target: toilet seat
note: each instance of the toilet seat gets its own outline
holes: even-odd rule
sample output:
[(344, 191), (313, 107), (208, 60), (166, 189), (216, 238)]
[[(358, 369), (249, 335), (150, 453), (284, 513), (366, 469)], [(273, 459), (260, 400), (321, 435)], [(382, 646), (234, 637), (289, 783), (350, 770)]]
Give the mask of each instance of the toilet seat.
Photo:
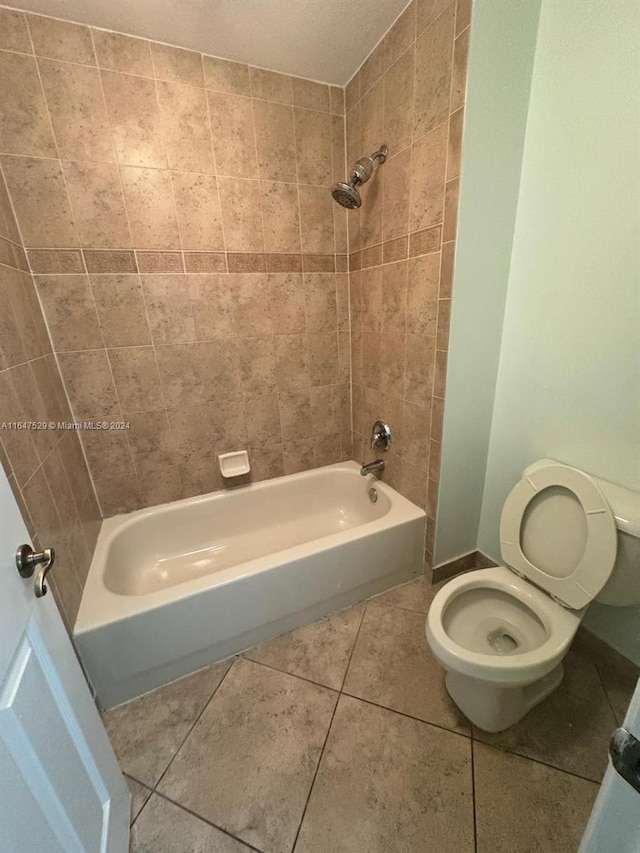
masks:
[[(580, 471), (561, 465), (550, 465), (530, 473), (516, 484), (505, 501), (500, 522), (501, 552), (506, 565), (547, 592), (562, 605), (577, 610), (585, 607), (602, 589), (612, 572), (617, 552), (617, 535), (615, 519), (606, 499), (592, 479)], [(545, 516), (544, 525), (550, 529), (544, 543), (546, 554), (545, 567), (536, 564), (526, 555), (522, 545), (522, 540), (527, 524), (531, 523), (531, 513), (544, 506)], [(575, 523), (568, 529), (566, 518), (566, 497), (556, 491), (549, 492), (546, 504), (531, 502), (539, 501), (544, 491), (558, 486), (563, 492), (569, 492), (579, 503), (582, 510), (584, 531), (579, 531)], [(568, 535), (574, 536), (572, 543), (578, 550), (583, 546), (581, 556), (573, 566), (566, 567), (566, 539)]]

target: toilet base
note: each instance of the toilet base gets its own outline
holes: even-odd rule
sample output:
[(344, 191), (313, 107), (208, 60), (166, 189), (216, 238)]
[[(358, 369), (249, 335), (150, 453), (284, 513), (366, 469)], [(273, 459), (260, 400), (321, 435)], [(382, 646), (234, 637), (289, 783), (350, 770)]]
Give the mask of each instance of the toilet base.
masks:
[(550, 695), (561, 683), (564, 671), (561, 663), (545, 676), (532, 684), (521, 687), (502, 687), (453, 672), (446, 672), (446, 687), (450, 696), (463, 713), (474, 725), (483, 730), (492, 733), (503, 731), (518, 722), (533, 708)]

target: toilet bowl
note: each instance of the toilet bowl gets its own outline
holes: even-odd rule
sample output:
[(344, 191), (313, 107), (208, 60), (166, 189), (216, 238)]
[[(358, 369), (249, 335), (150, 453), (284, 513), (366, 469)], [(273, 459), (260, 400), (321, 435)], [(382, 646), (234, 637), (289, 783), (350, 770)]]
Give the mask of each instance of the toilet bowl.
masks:
[[(426, 619), (426, 637), (432, 652), (446, 672), (446, 686), (450, 696), (472, 723), (489, 732), (498, 732), (514, 724), (555, 689), (563, 679), (562, 663), (588, 606), (607, 583), (616, 565), (619, 527), (640, 541), (640, 501), (636, 495), (548, 459), (530, 466), (505, 500), (500, 525), (501, 552), (506, 565), (468, 572), (451, 580), (435, 596)], [(605, 492), (623, 506), (619, 517), (615, 517)]]

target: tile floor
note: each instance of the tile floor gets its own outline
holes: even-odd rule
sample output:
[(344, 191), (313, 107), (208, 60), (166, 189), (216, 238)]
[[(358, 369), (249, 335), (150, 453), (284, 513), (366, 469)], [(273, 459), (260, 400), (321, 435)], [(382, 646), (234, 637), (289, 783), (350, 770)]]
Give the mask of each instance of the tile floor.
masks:
[(104, 721), (133, 794), (131, 852), (136, 853), (396, 853), (575, 853), (606, 765), (608, 737), (623, 716), (639, 671), (585, 633), (578, 636), (566, 660), (566, 676), (558, 691), (511, 730), (494, 736), (473, 729), (445, 694), (443, 674), (425, 644), (424, 619), (435, 590), (422, 577), (330, 617), (263, 644), (234, 659), (213, 666), (104, 714)]

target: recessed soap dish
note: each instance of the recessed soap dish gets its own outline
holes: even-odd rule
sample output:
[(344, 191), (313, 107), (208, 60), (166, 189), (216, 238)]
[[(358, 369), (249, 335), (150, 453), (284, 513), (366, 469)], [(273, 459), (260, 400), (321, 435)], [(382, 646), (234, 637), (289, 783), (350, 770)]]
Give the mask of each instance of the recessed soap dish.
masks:
[(220, 454), (218, 458), (220, 470), (223, 477), (228, 478), (244, 475), (250, 471), (250, 466), (248, 454), (246, 450)]

